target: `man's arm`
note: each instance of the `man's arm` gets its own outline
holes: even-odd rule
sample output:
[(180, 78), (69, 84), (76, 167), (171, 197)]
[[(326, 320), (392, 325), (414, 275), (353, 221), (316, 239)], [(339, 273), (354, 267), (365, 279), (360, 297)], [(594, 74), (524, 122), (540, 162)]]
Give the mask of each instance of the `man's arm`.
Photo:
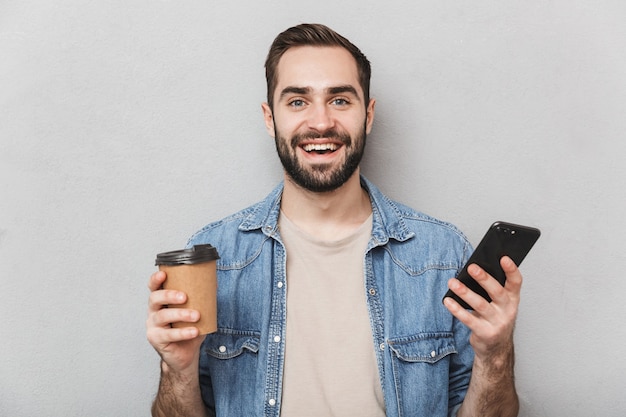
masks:
[(501, 265), (507, 276), (506, 284), (503, 288), (497, 281), (476, 265), (471, 266), (468, 272), (488, 293), (492, 299), (491, 304), (455, 279), (450, 280), (449, 287), (475, 309), (471, 311), (465, 310), (455, 301), (448, 297), (444, 302), (449, 311), (471, 329), (470, 343), (474, 349), (475, 356), (470, 383), (464, 402), (458, 413), (458, 417), (516, 417), (520, 408), (514, 381), (514, 353), (513, 332), (519, 304), (522, 276), (514, 262), (505, 256), (501, 261)]
[(165, 417), (188, 416), (207, 417), (201, 397), (197, 371), (189, 375), (173, 372), (169, 369), (166, 363), (162, 361), (161, 366), (161, 376), (158, 393), (152, 407), (152, 417)]
[(516, 417), (520, 408), (514, 382), (514, 353), (512, 341), (510, 348), (502, 352), (496, 353), (485, 361), (477, 356), (474, 362), (469, 388), (462, 406), (456, 417), (475, 416), (485, 416)]
[(147, 338), (161, 358), (161, 377), (158, 392), (152, 407), (152, 417), (206, 417), (206, 410), (201, 397), (198, 369), (200, 346), (204, 340), (196, 327), (178, 328), (172, 328), (170, 324), (176, 322), (196, 322), (199, 318), (198, 311), (176, 308), (164, 308), (184, 303), (187, 295), (178, 291), (160, 289), (167, 276), (164, 272), (157, 272), (151, 276), (148, 286), (151, 292), (149, 300), (148, 317), (146, 322)]

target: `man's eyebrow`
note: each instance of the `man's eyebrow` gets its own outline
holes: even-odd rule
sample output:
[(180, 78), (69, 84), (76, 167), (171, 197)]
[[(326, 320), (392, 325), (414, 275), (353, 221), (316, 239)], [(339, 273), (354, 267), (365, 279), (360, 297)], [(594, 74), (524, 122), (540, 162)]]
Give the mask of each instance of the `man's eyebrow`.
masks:
[(311, 90), (310, 88), (306, 87), (305, 87), (288, 86), (283, 89), (280, 94), (281, 99), (290, 94), (300, 95), (304, 95), (308, 94)]
[(341, 86), (331, 87), (327, 89), (328, 93), (332, 95), (339, 94), (343, 94), (348, 93), (353, 95), (358, 98), (359, 98), (359, 96), (357, 90), (351, 85), (345, 85)]
[[(327, 88), (326, 93), (330, 95), (345, 94), (347, 93), (353, 95), (357, 98), (360, 98), (357, 91), (355, 87), (351, 85), (341, 85)], [(311, 93), (311, 88), (307, 87), (287, 86), (281, 91), (280, 96), (280, 100), (286, 96), (291, 94), (298, 95), (306, 95)]]

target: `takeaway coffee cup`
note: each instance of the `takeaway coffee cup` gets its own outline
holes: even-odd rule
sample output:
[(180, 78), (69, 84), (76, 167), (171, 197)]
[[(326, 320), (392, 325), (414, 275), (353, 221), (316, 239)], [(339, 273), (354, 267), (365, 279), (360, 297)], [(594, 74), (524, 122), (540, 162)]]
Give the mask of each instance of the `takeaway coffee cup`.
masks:
[(161, 271), (166, 272), (167, 278), (163, 285), (164, 289), (171, 289), (185, 292), (187, 296), (187, 302), (175, 307), (193, 309), (199, 311), (200, 315), (199, 321), (195, 323), (178, 322), (171, 325), (175, 327), (183, 327), (196, 326), (202, 335), (217, 331), (217, 294), (216, 261), (219, 257), (216, 248), (209, 244), (203, 245), (196, 245), (190, 248), (186, 249), (161, 253), (157, 255), (155, 263)]

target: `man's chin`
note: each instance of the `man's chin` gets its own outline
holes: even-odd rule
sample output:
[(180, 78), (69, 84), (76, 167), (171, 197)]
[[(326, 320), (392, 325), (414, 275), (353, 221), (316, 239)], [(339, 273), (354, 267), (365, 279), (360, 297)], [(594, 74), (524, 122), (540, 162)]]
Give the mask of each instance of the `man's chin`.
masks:
[(306, 173), (298, 173), (294, 175), (287, 172), (286, 175), (290, 181), (299, 187), (310, 192), (321, 193), (327, 193), (335, 191), (342, 187), (355, 173), (355, 170), (349, 175), (346, 173), (336, 172), (331, 174), (319, 175), (310, 172)]

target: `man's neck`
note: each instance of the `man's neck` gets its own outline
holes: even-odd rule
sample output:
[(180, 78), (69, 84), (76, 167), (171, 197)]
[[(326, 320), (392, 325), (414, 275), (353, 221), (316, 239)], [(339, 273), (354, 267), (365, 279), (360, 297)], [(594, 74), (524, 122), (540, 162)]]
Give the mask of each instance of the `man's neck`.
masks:
[(311, 235), (323, 240), (337, 240), (349, 235), (357, 228), (365, 222), (371, 213), (371, 204), (367, 192), (361, 187), (358, 169), (347, 182), (337, 189), (333, 191), (321, 193), (314, 192), (304, 189), (293, 182), (289, 177), (285, 177), (285, 185), (282, 197), (281, 206), (282, 212), (298, 227)]

